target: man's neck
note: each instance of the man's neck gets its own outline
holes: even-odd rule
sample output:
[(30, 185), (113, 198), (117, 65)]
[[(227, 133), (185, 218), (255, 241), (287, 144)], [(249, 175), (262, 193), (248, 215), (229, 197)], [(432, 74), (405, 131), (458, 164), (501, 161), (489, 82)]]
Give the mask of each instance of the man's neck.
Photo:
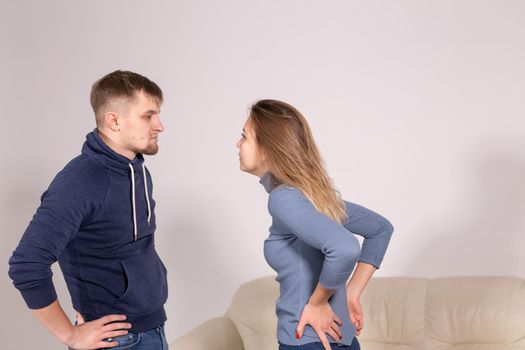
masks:
[(136, 153), (125, 148), (121, 146), (116, 142), (114, 141), (108, 136), (106, 134), (103, 130), (99, 129), (97, 129), (100, 137), (107, 146), (117, 153), (125, 157), (130, 160), (134, 160), (136, 157)]

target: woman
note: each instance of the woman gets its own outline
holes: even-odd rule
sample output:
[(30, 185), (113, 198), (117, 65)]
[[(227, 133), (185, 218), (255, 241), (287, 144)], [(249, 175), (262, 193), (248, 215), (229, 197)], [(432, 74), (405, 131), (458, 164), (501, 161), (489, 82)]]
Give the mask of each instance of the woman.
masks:
[[(238, 144), (241, 170), (259, 176), (261, 183), (269, 194), (268, 208), (272, 218), (269, 236), (264, 245), (264, 252), (267, 262), (277, 273), (277, 280), (280, 285), (280, 295), (276, 307), (278, 321), (277, 336), (281, 350), (347, 349), (356, 350), (361, 349), (355, 336), (360, 334), (363, 324), (363, 317), (359, 299), (361, 294), (374, 272), (379, 267), (394, 229), (386, 219), (371, 211), (355, 204), (343, 201), (325, 170), (307, 122), (300, 112), (289, 104), (274, 100), (262, 100), (253, 105)], [(350, 232), (364, 236), (362, 250), (357, 240)], [(355, 270), (347, 286), (346, 284), (355, 266)]]

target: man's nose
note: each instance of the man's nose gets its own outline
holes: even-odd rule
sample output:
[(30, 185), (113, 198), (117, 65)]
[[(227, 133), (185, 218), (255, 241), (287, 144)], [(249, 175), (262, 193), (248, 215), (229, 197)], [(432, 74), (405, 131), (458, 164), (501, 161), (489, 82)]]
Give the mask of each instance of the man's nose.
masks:
[(155, 126), (155, 129), (159, 131), (159, 132), (163, 132), (165, 128), (164, 127), (164, 126), (160, 120), (159, 116), (158, 118), (157, 116), (157, 122)]

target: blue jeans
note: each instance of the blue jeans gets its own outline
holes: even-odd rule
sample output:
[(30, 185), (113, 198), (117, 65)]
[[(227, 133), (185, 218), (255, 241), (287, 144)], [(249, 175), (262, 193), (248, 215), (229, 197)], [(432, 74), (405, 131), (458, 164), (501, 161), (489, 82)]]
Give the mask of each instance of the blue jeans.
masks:
[(119, 342), (119, 346), (110, 348), (116, 350), (124, 349), (131, 350), (168, 350), (168, 346), (164, 330), (164, 326), (163, 325), (151, 330), (145, 332), (139, 333), (129, 333), (126, 335), (113, 338), (112, 341), (116, 341)]
[[(151, 330), (145, 332), (137, 333), (129, 333), (125, 335), (117, 337), (111, 338), (111, 341), (115, 341), (119, 342), (119, 346), (110, 348), (107, 349), (119, 350), (123, 349), (130, 350), (168, 350), (168, 345), (165, 334), (163, 325)], [(110, 341), (108, 338), (106, 341)]]
[[(296, 346), (281, 344), (279, 342), (279, 350), (324, 350), (324, 347), (321, 342), (314, 342)], [(360, 350), (360, 345), (356, 336), (354, 338), (350, 346), (334, 343), (330, 343), (332, 350)]]

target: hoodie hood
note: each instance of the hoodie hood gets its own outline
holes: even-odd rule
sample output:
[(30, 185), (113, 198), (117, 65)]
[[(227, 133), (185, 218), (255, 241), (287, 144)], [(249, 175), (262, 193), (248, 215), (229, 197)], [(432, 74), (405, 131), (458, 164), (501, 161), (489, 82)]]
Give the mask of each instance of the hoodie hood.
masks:
[(86, 155), (94, 159), (108, 168), (124, 175), (130, 175), (130, 164), (135, 172), (140, 172), (144, 162), (144, 158), (142, 154), (138, 153), (134, 160), (130, 160), (124, 156), (119, 154), (106, 145), (100, 136), (99, 131), (95, 129), (87, 135), (85, 143), (82, 148), (81, 153)]
[(130, 160), (111, 149), (102, 139), (97, 129), (94, 129), (91, 133), (87, 134), (85, 143), (82, 148), (81, 153), (95, 160), (108, 168), (121, 174), (129, 176), (131, 183), (131, 199), (133, 218), (133, 229), (134, 239), (136, 242), (138, 233), (137, 226), (135, 173), (141, 174), (142, 172), (145, 198), (147, 203), (147, 223), (149, 227), (151, 216), (151, 207), (147, 183), (146, 168), (144, 164), (144, 159), (142, 154), (138, 153), (134, 160)]

